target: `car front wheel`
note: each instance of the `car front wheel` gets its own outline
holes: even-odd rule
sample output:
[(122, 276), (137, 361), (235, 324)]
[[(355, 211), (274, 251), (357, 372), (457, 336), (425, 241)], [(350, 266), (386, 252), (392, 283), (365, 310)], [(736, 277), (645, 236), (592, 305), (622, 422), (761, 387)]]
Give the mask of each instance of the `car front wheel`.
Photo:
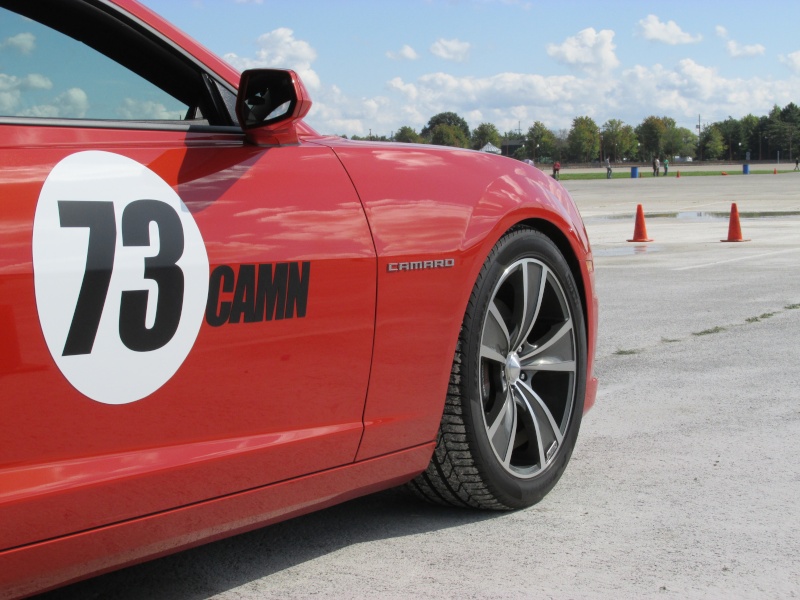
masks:
[(470, 298), (457, 345), (446, 403), (432, 460), (427, 470), (410, 483), (412, 489), (425, 498), (438, 503), (503, 510), (527, 507), (541, 500), (561, 477), (574, 448), (583, 411), (587, 346), (581, 298), (574, 279), (562, 253), (545, 234), (529, 228), (517, 228), (502, 236), (486, 260)]

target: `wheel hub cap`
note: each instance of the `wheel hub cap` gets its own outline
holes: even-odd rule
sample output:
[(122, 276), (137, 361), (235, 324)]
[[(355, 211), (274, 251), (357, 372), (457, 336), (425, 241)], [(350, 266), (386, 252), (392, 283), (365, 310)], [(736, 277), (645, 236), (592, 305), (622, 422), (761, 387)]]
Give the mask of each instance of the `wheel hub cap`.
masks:
[(508, 384), (511, 385), (515, 384), (519, 378), (521, 373), (521, 364), (518, 356), (514, 351), (506, 358), (505, 371), (506, 379)]

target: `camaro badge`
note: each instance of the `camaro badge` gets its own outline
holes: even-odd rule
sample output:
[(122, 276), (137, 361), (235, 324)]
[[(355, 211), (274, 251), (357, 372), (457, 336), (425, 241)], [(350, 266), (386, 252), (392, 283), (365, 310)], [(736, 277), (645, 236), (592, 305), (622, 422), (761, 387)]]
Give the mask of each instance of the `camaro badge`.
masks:
[(411, 271), (431, 269), (449, 268), (454, 266), (455, 261), (452, 257), (447, 259), (430, 260), (422, 261), (398, 262), (388, 263), (387, 268), (387, 272)]

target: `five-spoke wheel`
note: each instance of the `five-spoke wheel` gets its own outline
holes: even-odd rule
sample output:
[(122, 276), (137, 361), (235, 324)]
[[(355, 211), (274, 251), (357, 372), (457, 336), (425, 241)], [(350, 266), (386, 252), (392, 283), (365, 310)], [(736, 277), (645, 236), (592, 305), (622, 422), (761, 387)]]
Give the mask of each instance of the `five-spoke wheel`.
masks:
[(410, 485), (425, 498), (441, 503), (500, 509), (520, 508), (536, 503), (555, 485), (570, 458), (576, 440), (583, 409), (586, 377), (586, 333), (581, 295), (568, 264), (559, 249), (544, 233), (521, 226), (502, 236), (488, 257), (475, 284), (465, 316), (452, 369), (450, 386), (434, 454), (429, 468)]
[(491, 296), (482, 329), (480, 351), (480, 391), (486, 433), (498, 461), (511, 474), (524, 478), (534, 477), (548, 466), (562, 444), (574, 402), (577, 364), (574, 325), (570, 307), (558, 278), (546, 264), (537, 259), (522, 258), (507, 267)]

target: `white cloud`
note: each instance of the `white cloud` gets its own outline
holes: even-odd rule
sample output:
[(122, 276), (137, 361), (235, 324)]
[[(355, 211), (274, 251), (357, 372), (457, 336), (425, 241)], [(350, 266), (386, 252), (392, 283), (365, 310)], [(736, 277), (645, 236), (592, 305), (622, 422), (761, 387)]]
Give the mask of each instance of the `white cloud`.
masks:
[(88, 97), (85, 91), (79, 88), (71, 88), (56, 98), (56, 103), (59, 108), (59, 116), (73, 118), (84, 118), (89, 108), (89, 104)]
[(330, 134), (358, 135), (363, 136), (372, 132), (377, 135), (384, 135), (411, 121), (406, 119), (403, 108), (392, 103), (391, 99), (383, 96), (355, 99), (348, 98), (336, 87), (325, 89), (315, 101), (308, 118), (309, 123), (323, 133)]
[(169, 110), (161, 103), (150, 101), (125, 98), (121, 106), (117, 107), (117, 113), (120, 118), (127, 120), (179, 120), (184, 117), (184, 113), (176, 110)]
[(45, 90), (51, 89), (53, 84), (48, 78), (43, 75), (37, 73), (33, 73), (27, 75), (19, 80), (19, 87), (22, 89)]
[(413, 101), (417, 100), (418, 94), (417, 87), (413, 84), (406, 84), (400, 77), (396, 77), (388, 82), (388, 86), (392, 89), (399, 91), (405, 95), (408, 100)]
[(443, 72), (425, 74), (411, 83), (396, 77), (389, 82), (390, 90), (396, 92), (389, 106), (395, 117), (395, 123), (389, 130), (395, 130), (402, 125), (410, 125), (419, 130), (432, 115), (445, 111), (454, 111), (466, 118), (473, 128), (481, 122), (492, 122), (502, 130), (516, 129), (521, 121), (526, 128), (534, 120), (543, 120), (554, 125), (565, 119), (572, 120), (574, 110), (580, 110), (582, 114), (591, 114), (597, 110), (596, 94), (605, 93), (608, 88), (591, 78), (579, 78), (572, 75), (547, 77), (533, 74), (501, 73), (488, 77), (459, 77)]
[(463, 42), (457, 39), (448, 40), (442, 39), (438, 39), (430, 48), (431, 53), (438, 57), (446, 60), (450, 60), (458, 62), (462, 62), (467, 59), (471, 46), (468, 42)]
[(390, 51), (386, 53), (387, 57), (394, 60), (415, 60), (419, 59), (419, 55), (417, 53), (412, 47), (408, 45), (404, 45), (398, 52), (394, 52)]
[[(700, 113), (708, 121), (742, 117), (744, 113), (767, 114), (774, 104), (782, 106), (800, 97), (800, 76), (777, 81), (767, 77), (727, 78), (714, 68), (688, 58), (673, 65), (637, 65), (620, 70), (613, 31), (586, 29), (558, 44), (551, 44), (547, 50), (552, 59), (577, 68), (579, 72), (554, 76), (517, 72), (502, 72), (484, 76), (462, 76), (443, 70), (410, 77), (389, 73), (381, 91), (375, 94), (353, 96), (329, 82), (323, 85), (311, 69), (317, 55), (308, 43), (295, 39), (291, 30), (279, 29), (259, 37), (259, 51), (249, 59), (230, 55), (226, 57), (237, 66), (282, 66), (295, 68), (306, 81), (308, 71), (314, 78), (313, 103), (308, 123), (322, 133), (353, 135), (387, 135), (405, 125), (420, 130), (434, 114), (451, 110), (466, 118), (471, 128), (482, 122), (492, 122), (502, 131), (528, 127), (538, 119), (554, 130), (569, 128), (574, 117), (587, 114), (601, 124), (610, 118), (618, 118), (634, 126), (651, 114), (672, 116), (681, 126), (692, 127)], [(464, 55), (470, 48), (468, 43), (451, 40), (449, 46), (441, 43), (440, 52), (451, 58)], [(800, 55), (799, 51), (780, 58), (787, 67), (800, 75)], [(728, 36), (727, 30), (719, 26), (716, 35)], [(399, 59), (404, 49), (391, 54)]]
[(52, 82), (47, 78), (39, 74), (30, 74), (23, 77), (19, 77), (0, 73), (0, 112), (5, 115), (17, 115), (19, 110), (23, 95), (26, 90), (47, 90), (52, 88)]
[[(730, 40), (725, 44), (729, 55), (733, 58), (739, 58), (763, 55), (765, 52), (765, 48), (762, 44), (742, 45), (734, 40)], [(728, 33), (726, 28), (722, 26), (716, 26), (715, 29), (717, 36), (728, 41)]]
[(726, 47), (729, 55), (734, 58), (750, 57), (762, 55), (765, 53), (765, 48), (762, 44), (742, 45), (733, 40), (727, 42)]
[(738, 118), (745, 115), (742, 111), (754, 114), (767, 114), (774, 104), (785, 105), (800, 93), (800, 80), (786, 81), (772, 81), (756, 77), (745, 79), (723, 77), (713, 68), (702, 65), (690, 59), (684, 59), (672, 70), (659, 65), (649, 67), (637, 66), (625, 71), (614, 93), (624, 101), (620, 106), (623, 114), (638, 114), (640, 118), (652, 114), (666, 114), (680, 122), (681, 118), (694, 121), (699, 113), (708, 121), (721, 120), (731, 116)]
[(781, 62), (787, 66), (791, 70), (797, 74), (800, 74), (800, 51), (796, 51), (785, 56), (781, 55), (779, 58)]
[(0, 45), (1, 49), (9, 48), (13, 49), (23, 54), (27, 55), (32, 53), (36, 46), (36, 39), (34, 35), (30, 33), (20, 33), (3, 41)]
[(647, 40), (662, 42), (671, 45), (696, 43), (702, 40), (702, 35), (693, 36), (685, 32), (678, 26), (676, 22), (671, 20), (665, 23), (661, 21), (656, 15), (650, 14), (646, 18), (639, 21), (638, 24), (640, 34)]
[(595, 31), (594, 28), (587, 28), (568, 38), (560, 45), (548, 44), (546, 51), (548, 55), (562, 63), (582, 69), (589, 72), (606, 72), (618, 66), (619, 61), (615, 53), (615, 47), (613, 40), (615, 33), (610, 30)]
[[(338, 90), (334, 94), (327, 90), (315, 99), (318, 110), (309, 116), (310, 124), (323, 133), (368, 135), (370, 128), (374, 134), (386, 135), (406, 124), (419, 131), (434, 114), (451, 110), (464, 117), (472, 128), (483, 122), (492, 122), (502, 131), (525, 129), (538, 119), (554, 130), (569, 128), (575, 116), (588, 115), (601, 124), (610, 118), (619, 118), (634, 126), (650, 114), (665, 115), (675, 118), (679, 125), (691, 127), (700, 113), (708, 121), (722, 120), (730, 116), (738, 118), (746, 113), (767, 114), (774, 104), (782, 106), (800, 97), (800, 78), (778, 81), (762, 78), (725, 78), (716, 69), (686, 58), (672, 67), (661, 65), (638, 65), (624, 70), (616, 77), (597, 78), (592, 75), (545, 76), (536, 74), (507, 72), (485, 77), (461, 77), (445, 72), (429, 73), (411, 80), (396, 77), (387, 82), (387, 95), (373, 98), (349, 98)], [(800, 71), (800, 50), (784, 61)]]
[(259, 36), (257, 43), (259, 47), (254, 58), (241, 57), (233, 53), (224, 54), (223, 58), (233, 66), (241, 70), (253, 68), (287, 68), (295, 70), (309, 89), (317, 89), (321, 85), (317, 74), (311, 67), (312, 62), (318, 58), (316, 52), (308, 42), (295, 39), (293, 30), (286, 28), (279, 28)]
[(56, 97), (52, 103), (33, 106), (21, 112), (21, 116), (26, 116), (44, 118), (81, 118), (85, 117), (90, 105), (87, 94), (81, 88), (71, 88)]

